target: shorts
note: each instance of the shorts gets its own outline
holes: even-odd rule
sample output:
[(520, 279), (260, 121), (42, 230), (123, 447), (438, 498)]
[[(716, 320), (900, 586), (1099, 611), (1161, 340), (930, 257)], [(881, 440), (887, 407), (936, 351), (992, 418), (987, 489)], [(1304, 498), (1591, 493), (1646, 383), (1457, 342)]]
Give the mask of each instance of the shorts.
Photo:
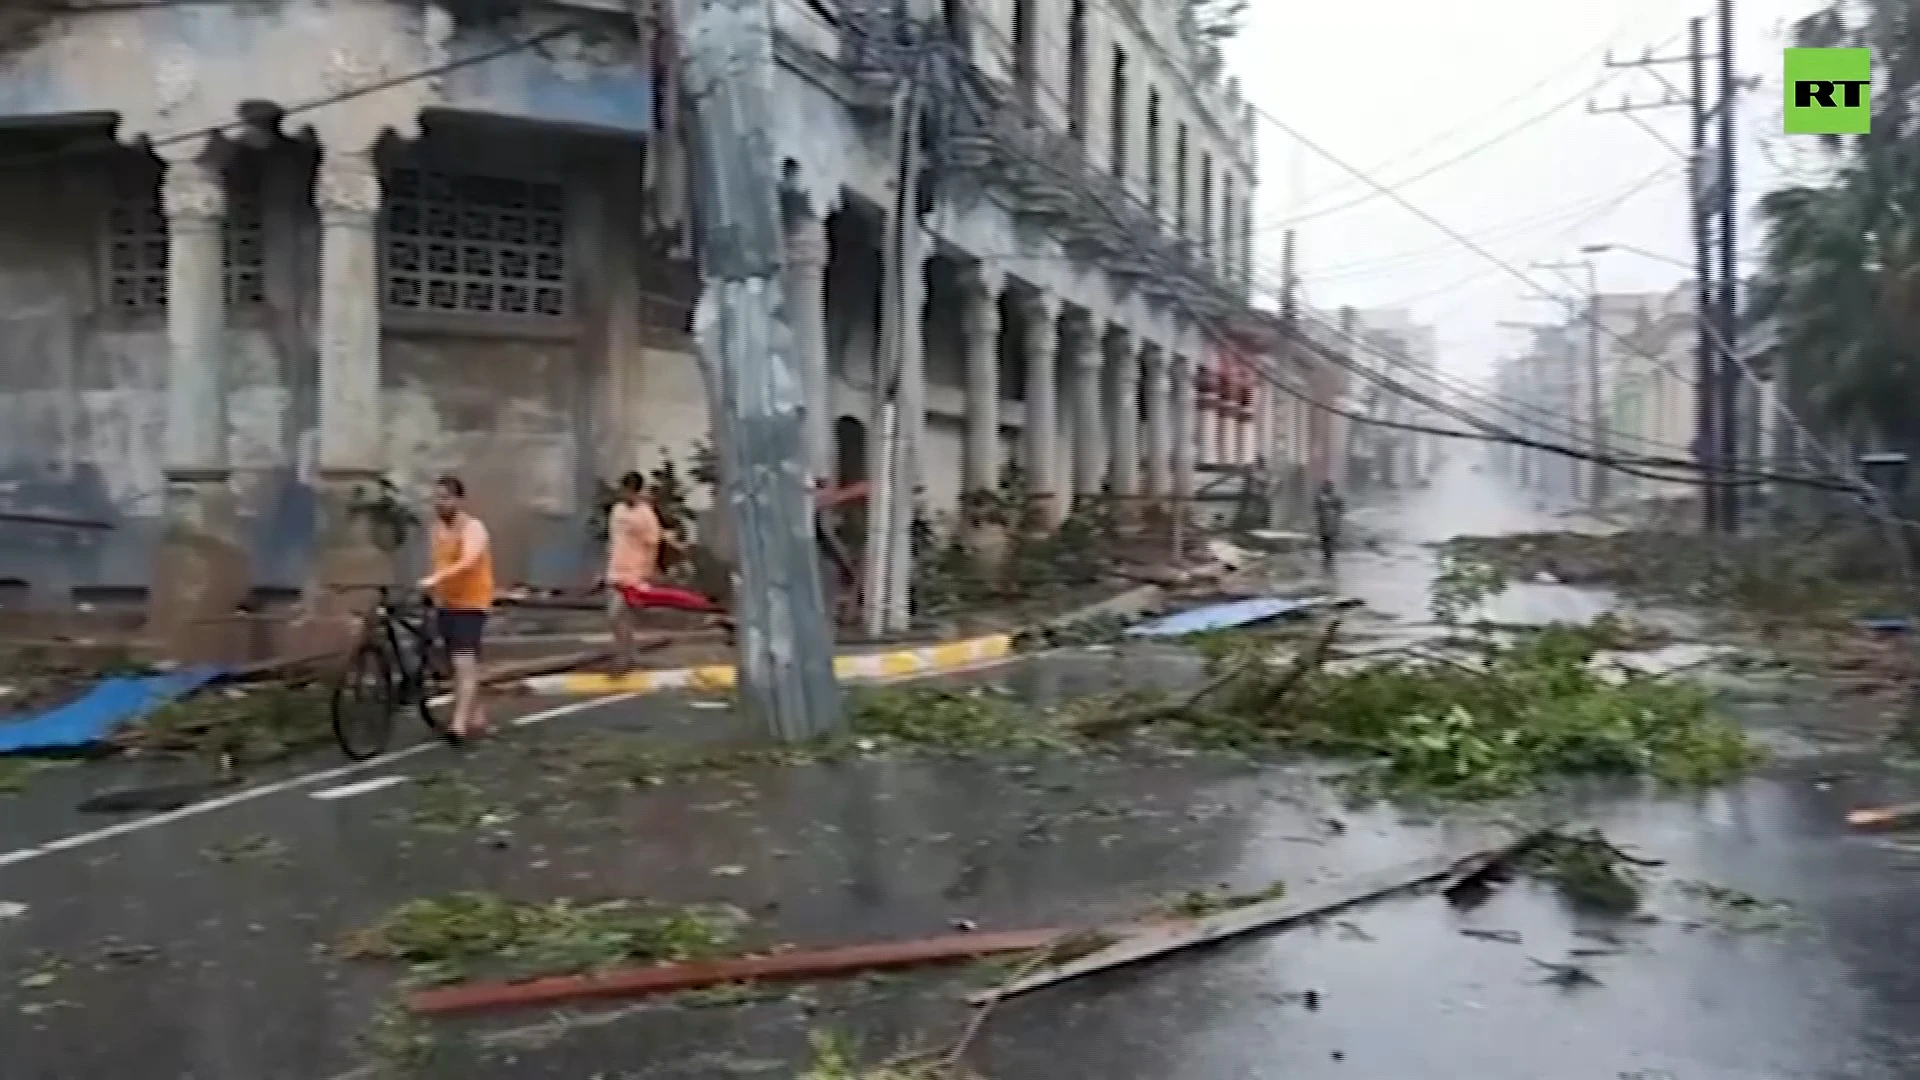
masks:
[(437, 613), (438, 632), (450, 653), (463, 653), (478, 654), (483, 636), (488, 613), (483, 610), (440, 609)]

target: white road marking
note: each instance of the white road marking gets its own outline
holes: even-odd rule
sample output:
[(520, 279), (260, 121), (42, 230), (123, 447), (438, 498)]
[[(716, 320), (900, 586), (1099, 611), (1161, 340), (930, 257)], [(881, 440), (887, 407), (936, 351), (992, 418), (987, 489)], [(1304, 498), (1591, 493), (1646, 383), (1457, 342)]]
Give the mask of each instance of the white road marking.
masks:
[[(50, 841), (44, 844), (0, 854), (0, 867), (21, 864), (59, 852), (67, 851), (250, 802), (276, 794), (335, 781), (396, 763), (444, 746), (438, 740), (420, 743), (370, 759), (252, 787), (173, 810)], [(514, 719), (514, 726), (523, 727), (595, 708), (634, 700), (639, 694), (622, 694), (570, 703)]]
[(312, 793), (311, 798), (324, 801), (335, 801), (369, 793), (408, 782), (410, 777), (403, 774), (390, 774), (354, 783), (326, 789)]

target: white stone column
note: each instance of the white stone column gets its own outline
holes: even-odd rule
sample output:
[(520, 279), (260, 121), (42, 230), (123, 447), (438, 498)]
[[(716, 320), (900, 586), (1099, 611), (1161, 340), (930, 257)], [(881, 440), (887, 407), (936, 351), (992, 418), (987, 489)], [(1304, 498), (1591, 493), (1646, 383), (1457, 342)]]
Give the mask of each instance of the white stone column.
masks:
[(1141, 493), (1141, 460), (1139, 436), (1141, 370), (1139, 355), (1134, 346), (1133, 335), (1118, 330), (1106, 339), (1109, 382), (1111, 393), (1109, 413), (1110, 450), (1108, 457), (1112, 488), (1124, 513), (1133, 514), (1139, 509), (1138, 497)]
[(1175, 355), (1172, 364), (1173, 416), (1173, 440), (1172, 462), (1173, 488), (1177, 513), (1191, 513), (1191, 501), (1196, 489), (1196, 422), (1198, 415), (1196, 395), (1196, 364), (1188, 357)]
[(965, 356), (965, 398), (964, 477), (965, 495), (992, 495), (999, 485), (999, 386), (1000, 294), (1002, 283), (998, 275), (977, 264), (963, 273)]
[(1104, 482), (1104, 451), (1102, 435), (1102, 374), (1103, 360), (1098, 333), (1090, 316), (1078, 317), (1067, 341), (1073, 397), (1073, 468), (1075, 501), (1095, 499), (1101, 495)]
[(1145, 371), (1146, 451), (1146, 492), (1157, 501), (1166, 499), (1172, 492), (1172, 464), (1174, 440), (1172, 380), (1168, 356), (1157, 343), (1142, 342), (1140, 359)]
[(160, 199), (167, 230), (167, 293), (166, 324), (168, 345), (164, 466), (169, 474), (193, 474), (225, 485), (228, 471), (226, 385), (229, 364), (227, 302), (224, 281), (224, 224), (228, 200), (221, 167), (214, 155), (206, 152), (166, 163)]
[[(1193, 383), (1193, 414), (1189, 422), (1190, 440), (1195, 444), (1192, 451), (1195, 464), (1211, 464), (1218, 442), (1217, 432), (1219, 415), (1216, 409), (1217, 395), (1212, 372), (1201, 362), (1194, 362), (1191, 366), (1190, 377)], [(1205, 392), (1201, 389), (1202, 382), (1207, 384)]]
[(827, 338), (826, 278), (829, 249), (825, 220), (798, 196), (787, 199), (784, 287), (787, 321), (792, 329), (797, 367), (801, 375), (805, 415), (805, 440), (811, 477), (830, 483), (835, 474), (833, 430)]
[(1043, 292), (1031, 292), (1021, 297), (1025, 337), (1024, 438), (1026, 479), (1040, 522), (1050, 526), (1059, 520), (1060, 487), (1057, 469), (1058, 455), (1056, 357), (1060, 340), (1058, 320), (1059, 306), (1057, 298)]
[(153, 632), (169, 654), (180, 660), (217, 660), (219, 629), (209, 621), (232, 615), (251, 588), (246, 549), (230, 484), (227, 396), (231, 363), (224, 267), (224, 224), (227, 206), (222, 147), (204, 139), (168, 147), (160, 195), (168, 242), (166, 316), (168, 347), (162, 465), (166, 484), (163, 533), (156, 557), (150, 597)]
[(313, 191), (320, 222), (318, 322), (318, 453), (321, 483), (318, 581), (323, 588), (387, 583), (393, 577), (393, 564), (373, 544), (370, 532), (351, 510), (357, 500), (372, 495), (386, 465), (381, 383), (381, 308), (376, 244), (382, 189), (372, 148), (323, 146)]
[(380, 392), (381, 368), (380, 310), (376, 227), (383, 193), (371, 150), (339, 151), (324, 147), (315, 183), (315, 201), (321, 224), (319, 286), (319, 456), (322, 472), (379, 473), (385, 461)]

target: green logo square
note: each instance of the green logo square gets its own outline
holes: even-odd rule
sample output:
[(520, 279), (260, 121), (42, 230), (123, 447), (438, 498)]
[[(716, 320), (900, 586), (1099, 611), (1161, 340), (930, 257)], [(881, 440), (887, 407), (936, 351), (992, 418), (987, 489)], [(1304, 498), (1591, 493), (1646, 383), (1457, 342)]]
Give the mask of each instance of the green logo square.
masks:
[(1870, 50), (1863, 48), (1791, 48), (1784, 50), (1784, 129), (1786, 134), (1839, 135), (1867, 134), (1870, 122)]

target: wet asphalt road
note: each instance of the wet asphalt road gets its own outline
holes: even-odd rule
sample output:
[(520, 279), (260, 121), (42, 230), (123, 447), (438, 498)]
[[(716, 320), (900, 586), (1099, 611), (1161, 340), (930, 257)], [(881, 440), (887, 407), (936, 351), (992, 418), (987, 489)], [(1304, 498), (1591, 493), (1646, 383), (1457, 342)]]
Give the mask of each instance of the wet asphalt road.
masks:
[[(1342, 875), (1422, 856), (1448, 840), (1449, 827), (1342, 808), (1307, 774), (1201, 759), (885, 763), (759, 771), (634, 791), (606, 789), (567, 764), (609, 738), (714, 739), (734, 735), (727, 712), (659, 698), (576, 709), (459, 759), (437, 748), (356, 773), (307, 781), (292, 767), (260, 796), (62, 848), (102, 823), (71, 811), (76, 793), (125, 782), (123, 766), (46, 773), (0, 811), (0, 1076), (257, 1080), (375, 1075), (362, 1042), (372, 1012), (392, 995), (395, 971), (334, 958), (329, 946), (403, 900), (468, 887), (523, 897), (640, 895), (675, 901), (727, 899), (753, 915), (750, 942), (826, 943), (944, 932), (959, 918), (990, 928), (1079, 923), (1131, 914), (1169, 893), (1223, 882), (1240, 888)], [(969, 1055), (988, 1077), (1102, 1080), (1267, 1077), (1757, 1080), (1920, 1077), (1920, 938), (1912, 928), (1920, 843), (1847, 834), (1841, 816), (1855, 806), (1920, 796), (1920, 784), (1857, 743), (1820, 739), (1826, 708), (1820, 704), (1754, 704), (1748, 715), (1783, 752), (1778, 763), (1742, 786), (1691, 801), (1603, 793), (1560, 809), (1667, 863), (1648, 893), (1658, 922), (1587, 923), (1532, 886), (1511, 886), (1464, 913), (1429, 895), (1376, 904), (1332, 922), (1060, 987), (999, 1008)], [(442, 1026), (444, 1053), (423, 1074), (450, 1077), (790, 1077), (810, 1029), (846, 1029), (881, 1057), (905, 1045), (947, 1043), (966, 1017), (954, 995), (988, 977), (965, 971), (838, 983), (726, 1008), (667, 1003), (491, 1017)], [(1388, 615), (1423, 620), (1430, 555), (1418, 543), (1460, 533), (1568, 526), (1526, 509), (1460, 460), (1429, 489), (1354, 517), (1388, 543), (1341, 559), (1338, 585)], [(1030, 660), (981, 678), (1043, 701), (1132, 683), (1192, 680), (1191, 663), (1132, 651)], [(1784, 902), (1778, 925), (1740, 931), (1681, 887), (1693, 879)], [(1580, 618), (1606, 606), (1604, 596), (1540, 586), (1503, 600), (1503, 617)], [(1598, 984), (1564, 991), (1539, 979), (1577, 948)], [(1518, 945), (1461, 934), (1466, 928), (1517, 932)]]

